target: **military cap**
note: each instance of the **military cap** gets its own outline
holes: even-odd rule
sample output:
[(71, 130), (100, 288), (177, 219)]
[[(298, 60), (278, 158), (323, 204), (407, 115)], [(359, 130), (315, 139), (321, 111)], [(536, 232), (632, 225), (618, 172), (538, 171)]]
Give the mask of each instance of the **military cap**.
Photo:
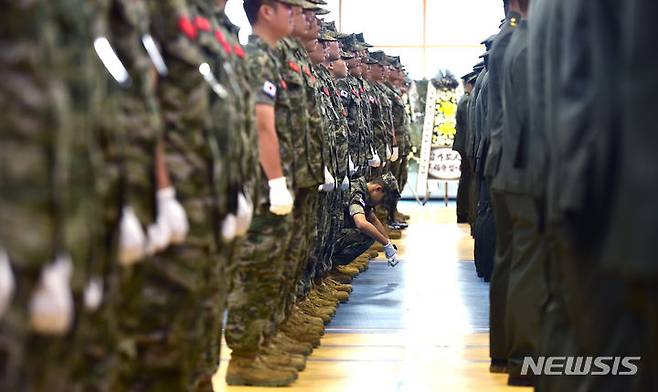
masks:
[(387, 62), (392, 66), (397, 69), (401, 69), (402, 67), (401, 61), (399, 56), (387, 56)]
[(355, 35), (355, 36), (358, 42), (359, 42), (364, 46), (368, 48), (373, 47), (373, 45), (371, 45), (365, 41), (363, 33), (359, 33)]
[(355, 57), (355, 55), (341, 50), (340, 53), (340, 55), (343, 60), (347, 60), (354, 59)]
[(307, 0), (305, 1), (304, 2), (303, 9), (305, 10), (309, 10), (314, 11), (318, 8), (317, 5)]
[(331, 12), (323, 8), (319, 7), (315, 7), (311, 9), (315, 12), (316, 15), (326, 15), (330, 13)]
[(477, 80), (479, 73), (474, 73), (467, 81), (466, 79), (466, 83), (469, 83), (474, 85)]
[(399, 200), (401, 196), (397, 180), (391, 173), (386, 173), (382, 175), (382, 180), (384, 184), (384, 200), (383, 202), (384, 206), (390, 210), (394, 209), (396, 204)]
[(317, 5), (327, 5), (327, 2), (323, 0), (307, 0), (310, 2)]
[(485, 45), (488, 51), (490, 49), (494, 41), (497, 36), (497, 34), (494, 34), (482, 41), (481, 44)]
[(483, 61), (478, 63), (473, 67), (474, 71), (475, 71), (479, 73), (481, 70), (485, 68), (485, 64)]
[(305, 0), (275, 0), (277, 1), (286, 4), (294, 6), (298, 6), (303, 7), (306, 2)]
[(490, 52), (488, 51), (486, 51), (486, 52), (480, 55), (479, 58), (485, 59), (489, 57)]
[(386, 56), (385, 52), (381, 51), (378, 51), (370, 53), (370, 57), (371, 57), (377, 61), (377, 63), (383, 66), (388, 66), (387, 56)]
[(340, 42), (344, 50), (349, 51), (360, 51), (366, 49), (366, 47), (362, 45), (357, 41), (355, 35), (351, 34), (346, 37), (339, 39)]
[(478, 74), (474, 71), (472, 71), (462, 76), (461, 78), (463, 81), (467, 81), (475, 75), (476, 77), (477, 75)]
[(363, 63), (370, 65), (379, 64), (379, 61), (369, 56), (362, 60)]
[(330, 33), (331, 32), (324, 30), (326, 31), (321, 31), (319, 36), (318, 39), (320, 41), (329, 42), (333, 42), (338, 40)]

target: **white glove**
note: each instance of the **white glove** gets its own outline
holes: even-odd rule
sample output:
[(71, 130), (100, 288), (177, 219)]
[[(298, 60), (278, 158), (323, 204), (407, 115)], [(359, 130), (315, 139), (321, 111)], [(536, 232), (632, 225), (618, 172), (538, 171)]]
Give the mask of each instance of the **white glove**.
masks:
[(45, 266), (42, 270), (39, 284), (32, 295), (30, 303), (30, 319), (31, 325), (34, 331), (40, 334), (47, 335), (65, 335), (69, 330), (73, 320), (73, 298), (70, 286), (70, 282), (73, 270), (72, 261), (67, 257), (60, 257), (52, 264)]
[(390, 148), (387, 144), (386, 149), (386, 158), (387, 160), (391, 159), (392, 155), (392, 153)]
[(350, 176), (355, 174), (356, 173), (358, 169), (355, 165), (350, 155), (348, 160), (349, 166), (349, 172)]
[(393, 147), (393, 150), (390, 158), (391, 162), (396, 162), (399, 158), (399, 147)]
[(394, 257), (388, 259), (388, 264), (390, 267), (394, 267), (399, 264), (399, 260), (396, 254)]
[(103, 280), (97, 277), (93, 277), (89, 282), (84, 292), (84, 301), (85, 309), (91, 312), (97, 311), (102, 302), (103, 294)]
[(343, 180), (340, 187), (342, 191), (346, 191), (349, 190), (350, 186), (350, 181), (348, 176), (346, 175)]
[(245, 193), (241, 192), (238, 196), (237, 226), (236, 235), (239, 237), (246, 235), (250, 226), (253, 216), (254, 209), (253, 204), (249, 197)]
[(318, 190), (322, 192), (327, 192), (325, 193), (332, 192), (336, 187), (336, 183), (335, 179), (330, 172), (326, 166), (325, 165), (324, 172), (324, 184), (319, 186)]
[(15, 285), (15, 281), (8, 256), (4, 250), (0, 247), (0, 319), (7, 310), (14, 292)]
[(173, 187), (158, 190), (156, 198), (158, 205), (158, 221), (162, 221), (170, 229), (170, 240), (171, 244), (180, 244), (184, 242), (189, 230), (189, 225), (186, 213), (183, 207), (176, 199), (176, 194)]
[(378, 154), (374, 151), (372, 147), (371, 148), (371, 152), (373, 156), (373, 158), (372, 159), (368, 161), (369, 166), (375, 168), (377, 168), (381, 166), (381, 160)]
[(135, 263), (144, 257), (145, 251), (146, 239), (140, 223), (132, 208), (127, 206), (123, 208), (120, 223), (119, 250), (118, 256), (120, 264), (127, 266)]
[(389, 240), (388, 244), (385, 245), (384, 248), (385, 255), (387, 259), (390, 259), (396, 256), (397, 254), (397, 250), (391, 242)]
[(293, 208), (294, 199), (287, 187), (285, 176), (267, 181), (270, 189), (269, 195), (270, 205), (270, 212), (276, 215), (287, 215), (291, 213)]
[(164, 250), (169, 246), (171, 238), (171, 232), (167, 224), (159, 216), (155, 223), (149, 226), (147, 230), (147, 237), (146, 253), (150, 255), (160, 252)]
[(232, 241), (236, 238), (237, 234), (237, 217), (233, 214), (228, 214), (222, 223), (222, 237), (224, 241), (228, 242)]

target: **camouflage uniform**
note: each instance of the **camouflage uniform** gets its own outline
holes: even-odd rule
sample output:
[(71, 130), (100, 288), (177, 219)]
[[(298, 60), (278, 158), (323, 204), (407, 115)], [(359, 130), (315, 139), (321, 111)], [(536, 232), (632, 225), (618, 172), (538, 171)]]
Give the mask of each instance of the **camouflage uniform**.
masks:
[(347, 112), (347, 119), (349, 130), (349, 154), (352, 160), (353, 164), (359, 168), (358, 173), (354, 176), (362, 176), (368, 165), (364, 138), (365, 140), (366, 119), (364, 113), (364, 101), (362, 100), (361, 87), (357, 78), (349, 75), (348, 77), (337, 82), (337, 86), (345, 108)]
[[(366, 178), (360, 177), (353, 180), (351, 184), (348, 202), (343, 206), (343, 212), (345, 215), (345, 224), (336, 240), (335, 250), (333, 256), (333, 261), (334, 265), (345, 265), (350, 263), (373, 245), (375, 241), (373, 238), (357, 229), (354, 220), (354, 216), (361, 213), (367, 217), (374, 212), (374, 207), (370, 199)], [(384, 203), (386, 208), (389, 208), (396, 203), (400, 196), (398, 186), (394, 177), (389, 172), (381, 177), (385, 185), (385, 194)]]
[(309, 241), (314, 241), (316, 229), (314, 216), (317, 205), (317, 187), (323, 182), (319, 179), (322, 172), (321, 155), (311, 156), (311, 143), (316, 144), (313, 131), (309, 123), (309, 105), (306, 87), (307, 83), (302, 63), (299, 55), (301, 51), (305, 51), (299, 42), (293, 38), (285, 38), (278, 43), (275, 53), (282, 65), (282, 75), (287, 87), (291, 110), (286, 114), (288, 119), (285, 132), (292, 135), (295, 160), (294, 165), (294, 177), (295, 203), (293, 211), (293, 221), (292, 236), (283, 260), (285, 264), (278, 298), (280, 302), (276, 309), (273, 322), (266, 330), (266, 338), (272, 337), (278, 326), (287, 318), (295, 302), (297, 283), (301, 272), (305, 269), (308, 255)]
[[(393, 127), (395, 131), (399, 157), (396, 162), (391, 162), (390, 171), (398, 180), (400, 188), (406, 181), (406, 173), (408, 149), (408, 144), (410, 129), (409, 117), (407, 113), (405, 104), (401, 92), (392, 85), (387, 83), (390, 99), (392, 103), (392, 111)], [(397, 209), (397, 207), (388, 213), (393, 214)], [(394, 217), (391, 215), (392, 220), (395, 221)], [(402, 180), (404, 176), (404, 182)]]
[[(269, 211), (267, 176), (262, 173), (259, 196), (255, 204), (255, 215), (245, 241), (232, 265), (234, 269), (231, 274), (234, 280), (229, 297), (229, 311), (226, 329), (226, 341), (233, 351), (233, 356), (254, 357), (258, 352), (265, 329), (270, 325), (278, 299), (283, 270), (285, 265), (283, 258), (292, 234), (292, 215), (276, 216)], [(291, 111), (291, 104), (285, 82), (282, 78), (280, 64), (273, 52), (263, 40), (256, 36), (251, 36), (246, 48), (247, 56), (246, 62), (251, 78), (252, 87), (256, 92), (256, 104), (275, 106), (277, 135), (279, 139), (283, 171), (289, 182), (293, 177), (293, 152), (292, 135), (287, 124), (288, 118), (286, 114)]]
[(207, 315), (208, 298), (216, 298), (218, 290), (217, 270), (222, 258), (218, 252), (218, 223), (220, 219), (218, 198), (227, 198), (225, 185), (218, 180), (225, 161), (216, 145), (222, 130), (212, 126), (211, 109), (216, 109), (221, 99), (209, 86), (199, 72), (199, 65), (206, 62), (216, 71), (215, 62), (207, 60), (208, 48), (212, 27), (208, 21), (199, 14), (199, 8), (190, 9), (183, 0), (149, 2), (152, 15), (153, 34), (162, 47), (162, 54), (168, 69), (168, 75), (160, 79), (157, 90), (164, 126), (165, 161), (180, 202), (187, 214), (190, 228), (186, 241), (179, 245), (173, 245), (147, 262), (125, 270), (121, 285), (121, 297), (117, 307), (121, 330), (120, 348), (122, 356), (120, 373), (112, 390), (211, 390), (211, 379), (218, 360), (209, 356), (208, 350), (214, 350), (214, 343), (204, 341), (213, 320)]

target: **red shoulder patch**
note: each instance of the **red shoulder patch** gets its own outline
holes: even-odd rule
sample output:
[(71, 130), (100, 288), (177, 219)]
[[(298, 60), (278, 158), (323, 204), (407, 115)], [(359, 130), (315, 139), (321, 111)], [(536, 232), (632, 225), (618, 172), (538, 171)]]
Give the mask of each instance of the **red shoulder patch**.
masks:
[(205, 18), (200, 16), (196, 16), (193, 21), (197, 29), (203, 31), (209, 32), (212, 30), (211, 25), (209, 20)]
[(234, 49), (234, 53), (240, 58), (244, 58), (245, 57), (245, 53), (244, 50), (240, 44), (235, 44), (233, 48)]
[(232, 48), (221, 31), (216, 29), (215, 33), (215, 37), (217, 41), (223, 48), (228, 54), (232, 53)]
[(300, 69), (299, 65), (292, 61), (289, 61), (288, 65), (293, 71), (297, 73), (301, 73), (301, 69)]
[(198, 36), (198, 32), (196, 27), (194, 25), (190, 20), (190, 19), (184, 16), (180, 16), (178, 20), (178, 27), (181, 32), (191, 40), (195, 40)]
[(288, 89), (288, 86), (285, 80), (281, 79), (280, 84), (283, 89), (286, 90)]
[(330, 92), (328, 88), (326, 87), (323, 88), (323, 92), (326, 96), (330, 96)]
[(309, 68), (308, 67), (304, 67), (304, 72), (308, 77), (312, 77), (312, 74)]

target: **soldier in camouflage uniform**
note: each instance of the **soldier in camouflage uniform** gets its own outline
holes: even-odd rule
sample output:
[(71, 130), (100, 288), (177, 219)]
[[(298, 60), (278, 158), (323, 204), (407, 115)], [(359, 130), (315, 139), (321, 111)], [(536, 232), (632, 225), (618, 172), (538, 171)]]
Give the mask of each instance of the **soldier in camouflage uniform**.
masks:
[(342, 40), (341, 44), (346, 52), (351, 53), (354, 57), (347, 60), (350, 75), (346, 78), (339, 80), (337, 84), (344, 106), (347, 111), (347, 117), (349, 129), (349, 136), (350, 176), (355, 177), (364, 176), (368, 167), (367, 146), (366, 148), (367, 133), (366, 116), (364, 111), (365, 103), (362, 97), (362, 86), (359, 80), (363, 73), (363, 67), (360, 57), (355, 54), (365, 48), (357, 43), (354, 34)]
[(229, 297), (229, 311), (226, 329), (226, 339), (233, 352), (225, 381), (232, 385), (256, 385), (271, 386), (288, 385), (297, 378), (297, 368), (303, 368), (303, 361), (285, 353), (273, 353), (262, 349), (263, 334), (272, 319), (281, 285), (285, 253), (291, 237), (293, 198), (287, 188), (293, 185), (294, 153), (293, 135), (288, 123), (291, 104), (287, 83), (282, 77), (282, 68), (273, 50), (277, 42), (292, 32), (291, 16), (294, 11), (292, 7), (301, 7), (304, 2), (288, 0), (265, 3), (259, 0), (244, 2), (245, 11), (255, 31), (262, 29), (269, 32), (268, 38), (253, 34), (246, 48), (247, 56), (246, 60), (252, 87), (256, 92), (256, 111), (259, 142), (260, 161), (263, 171), (254, 217), (245, 241), (234, 264), (234, 280)]
[(367, 183), (363, 176), (353, 180), (350, 190), (349, 200), (344, 207), (346, 226), (341, 231), (336, 243), (335, 251), (333, 255), (333, 263), (337, 265), (344, 265), (351, 262), (368, 249), (376, 240), (384, 246), (387, 258), (391, 266), (395, 266), (397, 262), (397, 251), (390, 242), (383, 224), (379, 221), (374, 212), (374, 208), (379, 205), (384, 205), (388, 208), (392, 208), (400, 197), (396, 180), (389, 172)]

